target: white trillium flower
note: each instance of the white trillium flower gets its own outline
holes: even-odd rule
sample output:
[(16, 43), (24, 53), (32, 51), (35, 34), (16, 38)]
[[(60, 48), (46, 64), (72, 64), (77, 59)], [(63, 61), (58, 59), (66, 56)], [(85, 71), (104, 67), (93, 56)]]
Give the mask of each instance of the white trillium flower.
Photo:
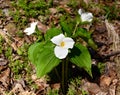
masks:
[(82, 9), (79, 9), (78, 12), (81, 16), (81, 18), (82, 22), (86, 22), (84, 21), (91, 22), (93, 20), (93, 16), (92, 13), (88, 12), (83, 12)]
[(55, 56), (60, 59), (64, 59), (68, 54), (68, 49), (71, 48), (72, 50), (74, 43), (75, 43), (73, 39), (69, 37), (66, 37), (62, 34), (60, 34), (56, 36), (51, 39), (51, 41), (55, 44), (56, 44), (55, 48), (54, 49)]
[(23, 31), (28, 35), (30, 35), (35, 32), (35, 29), (38, 22), (32, 22), (30, 25), (31, 26), (27, 28)]

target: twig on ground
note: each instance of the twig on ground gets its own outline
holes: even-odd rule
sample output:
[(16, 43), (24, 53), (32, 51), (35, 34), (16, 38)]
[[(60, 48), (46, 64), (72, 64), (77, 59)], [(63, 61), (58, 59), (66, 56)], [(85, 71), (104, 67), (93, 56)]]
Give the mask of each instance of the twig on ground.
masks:
[(110, 58), (108, 57), (114, 56), (120, 54), (120, 51), (116, 51), (114, 52), (113, 52), (107, 55), (104, 55), (104, 59), (106, 58)]

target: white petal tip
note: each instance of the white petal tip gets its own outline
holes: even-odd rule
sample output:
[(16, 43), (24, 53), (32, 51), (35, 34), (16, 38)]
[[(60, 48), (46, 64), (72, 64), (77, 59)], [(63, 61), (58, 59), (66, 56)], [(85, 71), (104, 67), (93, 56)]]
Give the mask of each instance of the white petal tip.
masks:
[(81, 16), (82, 13), (82, 9), (79, 9), (78, 12)]

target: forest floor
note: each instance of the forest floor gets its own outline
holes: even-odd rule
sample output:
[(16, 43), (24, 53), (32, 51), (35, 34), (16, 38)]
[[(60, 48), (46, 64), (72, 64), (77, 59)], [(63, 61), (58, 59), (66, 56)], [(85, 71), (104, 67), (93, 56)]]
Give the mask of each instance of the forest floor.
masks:
[[(59, 25), (59, 19), (61, 15), (70, 15), (72, 19), (77, 12), (79, 8), (81, 8), (88, 12), (92, 12), (94, 16), (94, 20), (91, 25), (83, 26), (93, 32), (92, 36), (98, 48), (96, 51), (90, 50), (92, 49), (88, 47), (91, 54), (92, 60), (92, 67), (93, 79), (89, 78), (87, 75), (77, 76), (76, 78), (70, 79), (68, 91), (67, 95), (120, 95), (120, 1), (118, 0), (80, 0), (41, 0), (41, 5), (39, 5), (41, 9), (31, 11), (32, 7), (31, 9), (25, 10), (27, 7), (27, 3), (26, 5), (27, 0), (0, 0), (0, 95), (61, 95), (59, 91), (60, 87), (60, 83), (58, 82), (48, 83), (46, 76), (42, 78), (37, 78), (35, 68), (31, 63), (28, 58), (27, 54), (28, 48), (35, 40), (36, 42), (36, 37), (32, 35), (28, 36), (23, 32), (26, 27), (33, 21), (38, 21), (39, 23), (38, 27), (45, 33), (48, 28)], [(35, 2), (40, 0), (28, 0), (28, 2)], [(52, 4), (49, 7), (48, 4)]]

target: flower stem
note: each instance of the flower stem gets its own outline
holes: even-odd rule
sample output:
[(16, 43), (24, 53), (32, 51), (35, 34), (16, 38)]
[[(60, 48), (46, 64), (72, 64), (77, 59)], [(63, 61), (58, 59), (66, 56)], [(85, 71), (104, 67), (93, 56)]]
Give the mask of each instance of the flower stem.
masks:
[(76, 31), (79, 24), (79, 22), (77, 22), (75, 28), (73, 32), (73, 36), (74, 35)]
[(62, 78), (61, 85), (63, 94), (66, 95), (67, 90), (68, 86), (67, 82), (68, 76), (68, 62), (67, 57), (66, 59), (62, 61)]
[(66, 60), (63, 60), (62, 63), (62, 75), (61, 86), (63, 94), (65, 94), (65, 62), (64, 61)]
[(55, 67), (55, 72), (60, 82), (60, 76), (56, 68)]
[(67, 85), (68, 75), (68, 58), (66, 58), (65, 67), (65, 81), (66, 85), (65, 85), (67, 89), (68, 83)]

